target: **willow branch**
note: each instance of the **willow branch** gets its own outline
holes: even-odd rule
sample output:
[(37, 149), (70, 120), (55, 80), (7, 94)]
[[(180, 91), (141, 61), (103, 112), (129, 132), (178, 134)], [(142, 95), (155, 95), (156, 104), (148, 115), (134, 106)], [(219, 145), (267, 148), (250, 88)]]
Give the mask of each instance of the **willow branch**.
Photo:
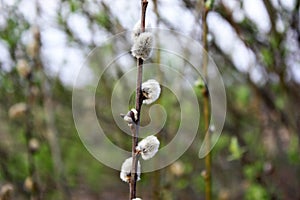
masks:
[[(209, 130), (208, 131), (209, 125), (209, 99), (207, 87), (203, 90), (203, 99), (204, 97), (203, 104), (204, 119), (205, 133), (205, 141), (204, 139), (207, 154), (205, 158), (205, 171), (204, 175), (205, 187), (205, 194), (206, 200), (211, 200), (212, 198), (212, 193), (211, 172), (211, 155), (210, 151), (211, 145), (211, 136)], [(204, 3), (204, 7), (202, 19), (202, 34), (203, 46), (204, 50), (202, 58), (202, 64), (205, 80), (208, 81), (207, 77), (208, 75), (207, 71), (208, 65), (208, 50), (207, 33), (208, 35), (207, 17), (208, 13), (213, 3), (213, 1), (207, 1)]]
[[(138, 139), (140, 122), (140, 115), (142, 104), (142, 92), (141, 87), (142, 83), (143, 67), (143, 61), (140, 57), (138, 60), (137, 58), (137, 67), (138, 69), (136, 87), (136, 104), (135, 106), (138, 114), (137, 116), (138, 118), (135, 125), (132, 126), (132, 163), (131, 177), (130, 184), (130, 193), (129, 198), (130, 200), (134, 198), (136, 198), (136, 191), (137, 171), (138, 157), (135, 152), (135, 149), (138, 143)], [(145, 30), (145, 19), (148, 2), (147, 0), (141, 0), (141, 8), (142, 6), (141, 15), (141, 31), (144, 32)]]
[(30, 199), (33, 200), (41, 200), (42, 198), (41, 193), (40, 186), (38, 182), (38, 178), (37, 169), (34, 157), (34, 152), (31, 150), (30, 145), (30, 141), (34, 136), (33, 132), (34, 128), (34, 119), (32, 111), (32, 108), (35, 102), (35, 98), (33, 93), (32, 92), (32, 87), (34, 87), (34, 83), (32, 78), (32, 74), (30, 74), (27, 78), (26, 99), (27, 106), (25, 124), (25, 138), (27, 149), (28, 168), (29, 174), (30, 179), (31, 177), (32, 184), (32, 188), (28, 188), (30, 191)]
[[(49, 143), (54, 170), (54, 179), (58, 190), (61, 194), (64, 199), (70, 199), (70, 192), (66, 184), (66, 180), (63, 163), (61, 155), (61, 148), (59, 144), (58, 131), (55, 124), (55, 109), (49, 82), (46, 75), (41, 57), (41, 51), (42, 45), (40, 28), (37, 21), (36, 23), (36, 29), (34, 33), (34, 39), (37, 44), (37, 47), (32, 58), (37, 71), (39, 71), (41, 76), (41, 88), (42, 92), (44, 113), (45, 117), (46, 133), (48, 143)], [(41, 6), (39, 1), (36, 1), (36, 5), (37, 16), (40, 17), (41, 13)]]
[(38, 47), (33, 58), (34, 64), (39, 71), (40, 69), (42, 79), (41, 84), (43, 99), (43, 105), (45, 117), (47, 138), (50, 148), (53, 163), (54, 167), (54, 178), (56, 182), (58, 190), (60, 191), (64, 198), (69, 198), (70, 194), (69, 190), (66, 184), (65, 185), (66, 180), (63, 168), (63, 163), (61, 155), (61, 149), (59, 143), (58, 135), (58, 131), (55, 125), (54, 103), (52, 98), (52, 94), (50, 88), (50, 84), (47, 79), (46, 75), (44, 71), (44, 67), (42, 62), (40, 52), (41, 48), (41, 44), (40, 31), (38, 27), (34, 37), (38, 45)]

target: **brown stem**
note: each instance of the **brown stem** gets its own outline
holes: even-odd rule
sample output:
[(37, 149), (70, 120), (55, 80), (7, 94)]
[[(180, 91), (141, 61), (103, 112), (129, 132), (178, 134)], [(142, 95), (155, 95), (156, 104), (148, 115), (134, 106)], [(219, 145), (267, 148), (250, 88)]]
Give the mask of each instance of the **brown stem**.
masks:
[[(36, 29), (34, 33), (34, 38), (38, 45), (32, 59), (37, 71), (39, 71), (41, 76), (41, 85), (43, 101), (43, 105), (45, 117), (46, 133), (47, 138), (50, 148), (53, 164), (54, 170), (54, 174), (53, 172), (55, 182), (58, 190), (61, 194), (63, 199), (69, 199), (71, 194), (67, 185), (66, 180), (62, 158), (61, 148), (59, 143), (58, 132), (57, 128), (55, 124), (55, 108), (49, 82), (46, 75), (41, 57), (41, 50), (42, 46), (40, 29), (38, 24), (37, 22)], [(40, 1), (36, 0), (36, 7), (37, 17), (40, 17), (41, 13), (41, 8)]]
[(55, 125), (55, 115), (54, 111), (55, 111), (54, 103), (52, 97), (51, 91), (45, 87), (45, 83), (43, 83), (44, 101), (44, 108), (46, 127), (47, 135), (47, 139), (49, 143), (52, 158), (54, 169), (54, 179), (55, 179), (58, 191), (60, 191), (62, 196), (67, 199), (70, 198), (70, 192), (68, 187), (66, 184), (66, 180), (61, 153), (61, 149), (59, 144), (58, 131)]
[(25, 137), (27, 149), (28, 168), (29, 174), (29, 175), (32, 181), (33, 187), (30, 192), (30, 199), (33, 200), (38, 200), (42, 199), (41, 195), (40, 186), (38, 182), (38, 178), (36, 165), (34, 157), (34, 153), (30, 148), (30, 141), (33, 137), (34, 136), (33, 132), (34, 128), (33, 120), (32, 107), (35, 102), (34, 97), (31, 90), (34, 85), (33, 81), (32, 80), (32, 75), (29, 75), (27, 79), (28, 83), (27, 84), (27, 94), (26, 98), (27, 106), (26, 116), (25, 129)]
[[(129, 198), (130, 200), (134, 198), (136, 198), (136, 191), (137, 171), (138, 157), (135, 153), (135, 149), (138, 143), (138, 139), (140, 122), (140, 115), (142, 104), (142, 92), (141, 87), (142, 83), (143, 67), (143, 61), (140, 57), (138, 60), (137, 58), (137, 67), (138, 69), (136, 87), (136, 109), (138, 114), (138, 118), (136, 122), (136, 124), (133, 124), (131, 129), (132, 133), (132, 165), (130, 185), (130, 193)], [(147, 0), (141, 0), (141, 5), (142, 9), (141, 14), (141, 32), (145, 32), (145, 19), (148, 2)]]
[(141, 32), (144, 32), (145, 30), (145, 23), (146, 11), (148, 3), (148, 1), (146, 0), (141, 0), (142, 11), (141, 12)]
[[(209, 127), (209, 98), (207, 88), (206, 86), (203, 92), (203, 99), (204, 97), (203, 103), (204, 121), (205, 131), (204, 143), (205, 141), (206, 150), (207, 154), (205, 158), (205, 171), (204, 175), (205, 187), (205, 194), (206, 200), (210, 200), (212, 199), (212, 195), (211, 170), (211, 152), (210, 154), (211, 143), (210, 139), (211, 139), (210, 133), (208, 129)], [(209, 11), (209, 8), (205, 7), (204, 3), (204, 8), (202, 20), (202, 35), (204, 50), (202, 59), (202, 64), (205, 80), (208, 81), (207, 77), (208, 57), (208, 50), (207, 35), (208, 31), (207, 20), (207, 15)]]
[[(40, 36), (35, 39), (39, 42), (39, 47), (33, 60), (36, 67), (40, 70), (42, 79), (41, 84), (43, 99), (43, 105), (45, 117), (46, 133), (47, 138), (50, 148), (54, 169), (55, 169), (53, 174), (58, 189), (63, 197), (67, 199), (70, 197), (70, 193), (69, 189), (66, 184), (66, 180), (61, 153), (61, 148), (59, 144), (58, 131), (55, 124), (55, 108), (54, 103), (52, 97), (52, 93), (49, 87), (50, 84), (48, 80), (44, 71), (44, 67), (40, 55), (40, 49), (41, 45)], [(37, 34), (40, 35), (40, 33)]]

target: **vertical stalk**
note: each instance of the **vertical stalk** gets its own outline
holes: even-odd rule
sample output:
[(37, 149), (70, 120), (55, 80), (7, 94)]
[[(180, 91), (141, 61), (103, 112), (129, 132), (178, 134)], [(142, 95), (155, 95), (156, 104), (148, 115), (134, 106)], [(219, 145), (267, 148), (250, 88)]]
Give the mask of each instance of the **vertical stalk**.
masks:
[[(205, 187), (205, 194), (206, 200), (211, 200), (212, 198), (212, 191), (211, 170), (211, 155), (210, 151), (211, 145), (211, 137), (209, 129), (209, 116), (210, 118), (209, 109), (209, 97), (208, 88), (204, 86), (203, 95), (203, 103), (204, 121), (205, 135), (204, 140), (207, 154), (205, 158), (205, 171), (204, 175)], [(202, 28), (202, 34), (203, 46), (204, 50), (202, 58), (202, 64), (204, 75), (206, 82), (208, 82), (208, 52), (207, 33), (208, 35), (207, 17), (208, 13), (213, 4), (213, 0), (203, 1), (203, 5)]]
[(27, 108), (26, 114), (25, 131), (25, 137), (27, 149), (28, 168), (29, 174), (29, 175), (32, 181), (32, 189), (30, 192), (30, 199), (33, 200), (40, 200), (41, 198), (41, 194), (40, 187), (38, 183), (38, 177), (36, 168), (36, 164), (34, 158), (34, 153), (31, 151), (29, 143), (33, 136), (33, 131), (34, 127), (33, 122), (32, 107), (34, 103), (34, 96), (31, 89), (33, 86), (32, 77), (31, 75), (27, 77), (28, 84), (27, 89), (27, 93), (26, 102), (28, 107)]
[[(66, 178), (65, 176), (60, 144), (59, 145), (58, 131), (55, 124), (55, 108), (53, 100), (52, 93), (50, 88), (50, 84), (44, 71), (44, 66), (41, 57), (41, 49), (42, 45), (41, 40), (40, 29), (36, 21), (36, 30), (34, 33), (34, 39), (37, 44), (33, 57), (33, 61), (35, 66), (40, 73), (41, 77), (41, 86), (43, 101), (44, 114), (45, 114), (46, 133), (47, 138), (50, 148), (51, 154), (54, 170), (54, 179), (58, 190), (61, 194), (64, 199), (69, 199), (71, 195), (68, 187), (66, 183)], [(39, 1), (37, 0), (36, 1), (37, 16), (40, 17), (40, 8)]]
[(47, 138), (50, 148), (54, 170), (54, 177), (58, 191), (60, 191), (62, 196), (65, 198), (69, 198), (70, 194), (69, 190), (66, 184), (66, 178), (64, 173), (62, 157), (61, 156), (61, 150), (58, 135), (58, 131), (55, 125), (55, 112), (54, 114), (55, 109), (51, 91), (49, 82), (44, 71), (44, 67), (40, 55), (41, 42), (40, 35), (40, 31), (38, 27), (36, 27), (36, 31), (34, 37), (38, 45), (33, 59), (34, 64), (40, 72), (41, 78), (41, 86), (43, 98), (43, 105), (45, 117), (46, 133)]
[[(137, 171), (138, 157), (136, 154), (135, 149), (138, 143), (138, 139), (140, 122), (140, 115), (142, 104), (143, 99), (142, 98), (142, 90), (141, 90), (143, 71), (143, 61), (140, 57), (138, 60), (137, 58), (137, 67), (138, 69), (136, 87), (136, 108), (138, 115), (137, 114), (138, 120), (137, 118), (136, 124), (133, 125), (131, 129), (132, 135), (132, 163), (131, 178), (129, 186), (130, 186), (130, 193), (129, 198), (130, 200), (134, 198), (136, 198), (136, 191)], [(141, 15), (141, 32), (145, 32), (145, 19), (148, 2), (147, 0), (141, 0), (141, 8), (142, 6)]]

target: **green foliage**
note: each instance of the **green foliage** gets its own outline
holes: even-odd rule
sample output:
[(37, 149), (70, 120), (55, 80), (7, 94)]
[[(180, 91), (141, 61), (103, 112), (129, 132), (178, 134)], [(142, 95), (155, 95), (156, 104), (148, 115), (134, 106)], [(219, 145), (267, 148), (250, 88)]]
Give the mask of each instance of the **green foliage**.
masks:
[(104, 12), (99, 13), (96, 17), (96, 19), (100, 26), (104, 27), (105, 29), (110, 30), (112, 26), (111, 27), (111, 23), (110, 18), (108, 14)]
[(192, 180), (193, 182), (194, 187), (198, 189), (202, 192), (204, 192), (205, 188), (205, 182), (203, 176), (200, 174), (196, 174), (193, 178)]
[(263, 48), (261, 51), (262, 56), (263, 60), (266, 65), (267, 66), (273, 65), (272, 64), (273, 60), (271, 51), (269, 50), (271, 49)]
[(195, 87), (198, 88), (203, 89), (205, 86), (205, 84), (203, 80), (202, 79), (198, 79), (195, 83)]
[(14, 153), (16, 154), (9, 155), (9, 158), (6, 164), (7, 167), (8, 165), (9, 171), (14, 180), (19, 182), (23, 182), (25, 179), (28, 173), (28, 171), (27, 156), (23, 153)]
[(235, 97), (237, 101), (238, 105), (239, 106), (243, 108), (247, 108), (246, 107), (249, 103), (250, 91), (248, 86), (244, 85), (239, 85), (241, 86), (237, 86), (234, 91)]
[(278, 34), (276, 33), (272, 33), (269, 39), (270, 41), (270, 45), (271, 43), (272, 48), (276, 49), (279, 48), (280, 42), (279, 37), (278, 39)]
[(266, 190), (261, 185), (255, 184), (251, 184), (247, 189), (245, 195), (245, 199), (248, 200), (266, 200), (270, 199), (270, 198)]
[[(96, 192), (101, 188), (105, 186), (105, 183), (104, 183), (100, 181), (105, 179), (105, 177), (103, 175), (104, 170), (103, 169), (103, 165), (97, 160), (90, 157), (87, 158), (90, 158), (85, 161), (87, 164), (88, 165), (82, 166), (81, 170), (82, 175), (86, 181), (89, 186), (91, 190)], [(95, 173), (99, 173), (99, 176), (95, 176)]]
[(80, 1), (72, 0), (70, 0), (69, 3), (70, 8), (71, 12), (75, 12), (79, 10), (80, 9), (82, 5), (81, 5)]
[(241, 157), (245, 151), (245, 149), (241, 148), (236, 137), (232, 137), (230, 141), (229, 149), (230, 155), (228, 158), (229, 161), (233, 160), (237, 160), (241, 158)]
[(247, 179), (247, 180), (251, 180), (253, 181), (262, 171), (263, 166), (262, 162), (258, 161), (254, 163), (253, 164), (245, 165), (243, 169), (244, 174)]
[(230, 135), (229, 137), (226, 133), (222, 133), (218, 139), (217, 143), (216, 144), (213, 149), (212, 154), (213, 152), (213, 157), (219, 155), (225, 150), (228, 149), (230, 142)]
[(0, 72), (0, 86), (2, 90), (4, 90), (5, 93), (13, 93), (14, 91), (14, 86), (12, 80), (6, 77), (4, 73), (1, 70)]
[(48, 182), (54, 182), (54, 180), (50, 180), (55, 177), (50, 177), (47, 175), (51, 174), (54, 168), (53, 169), (53, 164), (51, 159), (49, 159), (49, 156), (51, 156), (51, 153), (49, 148), (46, 144), (42, 144), (39, 149), (38, 152), (35, 153), (35, 160), (38, 167), (38, 170), (40, 174), (42, 180), (48, 180)]
[[(247, 145), (248, 149), (247, 149), (249, 154), (250, 154), (258, 158), (264, 158), (265, 156), (265, 152), (264, 147), (259, 140), (259, 139), (261, 135), (256, 128), (253, 128), (253, 130), (245, 131), (243, 135), (243, 138)], [(249, 149), (251, 149), (251, 151), (248, 150)]]
[(206, 9), (212, 9), (214, 4), (214, 0), (207, 0), (206, 2), (205, 0), (205, 5)]
[(285, 103), (286, 101), (284, 96), (280, 96), (276, 98), (274, 104), (275, 102), (275, 106), (280, 109), (284, 109), (285, 105)]
[(189, 182), (190, 184), (189, 180), (185, 179), (179, 179), (174, 183), (176, 184), (174, 184), (177, 189), (181, 190), (186, 188), (187, 186), (188, 188)]
[(0, 31), (0, 38), (5, 41), (6, 41), (9, 47), (11, 48), (15, 48), (21, 37), (23, 31), (29, 28), (29, 24), (26, 22), (21, 19), (23, 18), (19, 18), (19, 20), (16, 20), (12, 17), (16, 17), (17, 16), (13, 16), (11, 17), (13, 18), (8, 18), (7, 21), (5, 29)]
[(296, 135), (292, 135), (291, 138), (290, 143), (288, 147), (288, 153), (287, 151), (288, 157), (288, 159), (291, 164), (299, 166), (300, 161), (300, 157), (299, 154), (300, 156), (299, 143), (299, 139)]
[(174, 199), (173, 194), (168, 190), (164, 189), (161, 191), (161, 195), (162, 199), (167, 200), (173, 200)]
[(79, 158), (82, 153), (82, 147), (77, 143), (76, 145), (72, 144), (74, 145), (69, 146), (68, 151), (65, 158), (64, 158), (67, 177), (69, 184), (71, 187), (75, 187), (76, 186), (78, 182), (78, 178), (80, 177), (80, 172), (81, 168), (79, 168), (79, 167), (82, 162), (82, 160), (81, 159), (79, 163), (78, 156)]

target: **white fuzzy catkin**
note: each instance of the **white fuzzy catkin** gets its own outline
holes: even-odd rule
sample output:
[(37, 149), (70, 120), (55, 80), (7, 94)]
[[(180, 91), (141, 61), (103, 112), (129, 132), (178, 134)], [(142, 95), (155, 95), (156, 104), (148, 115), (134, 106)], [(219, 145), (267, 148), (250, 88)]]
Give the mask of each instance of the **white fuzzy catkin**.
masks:
[[(123, 163), (121, 167), (120, 178), (122, 180), (125, 182), (129, 183), (131, 177), (132, 161), (132, 157), (131, 157), (127, 159), (123, 162)], [(137, 181), (139, 181), (140, 180), (141, 168), (140, 162), (138, 160), (137, 169)]]
[[(141, 28), (141, 24), (140, 19), (135, 25), (132, 31), (132, 33), (131, 37), (133, 42), (135, 42), (138, 38), (141, 33), (142, 33)], [(145, 32), (151, 32), (149, 31), (150, 25), (149, 23), (148, 25), (147, 21), (145, 27), (148, 27), (146, 28), (145, 28)]]
[(131, 199), (134, 200), (143, 200), (140, 198), (133, 198), (135, 199)]
[(126, 115), (124, 114), (120, 114), (121, 116), (124, 120), (124, 121), (128, 123), (128, 127), (129, 126), (131, 127), (133, 123), (137, 121), (138, 117), (138, 113), (136, 109), (134, 108), (132, 108)]
[(138, 113), (136, 109), (134, 107), (133, 109), (132, 107), (131, 112), (133, 112), (134, 116), (134, 120), (137, 121), (138, 117)]
[[(120, 115), (123, 117), (124, 121), (125, 121), (129, 124), (131, 124), (134, 122), (132, 121), (137, 121), (138, 115), (137, 117), (138, 113), (137, 110), (134, 108), (132, 108), (126, 115), (122, 114)], [(131, 113), (133, 113), (133, 117), (132, 115)]]
[(155, 136), (152, 135), (145, 138), (139, 142), (136, 148), (137, 151), (140, 152), (141, 155), (144, 160), (147, 160), (153, 157), (157, 152), (159, 148), (160, 143), (156, 136)]
[(160, 85), (159, 84), (156, 80), (152, 79), (149, 79), (149, 80), (143, 83), (142, 84), (142, 88), (143, 96), (146, 98), (143, 100), (143, 104), (150, 104), (154, 102), (159, 98), (161, 91)]
[(140, 58), (144, 60), (148, 59), (151, 55), (153, 44), (153, 34), (150, 32), (142, 32), (144, 33), (140, 33), (140, 34), (136, 40), (135, 40), (133, 45), (131, 49), (131, 52), (134, 57), (138, 59)]

